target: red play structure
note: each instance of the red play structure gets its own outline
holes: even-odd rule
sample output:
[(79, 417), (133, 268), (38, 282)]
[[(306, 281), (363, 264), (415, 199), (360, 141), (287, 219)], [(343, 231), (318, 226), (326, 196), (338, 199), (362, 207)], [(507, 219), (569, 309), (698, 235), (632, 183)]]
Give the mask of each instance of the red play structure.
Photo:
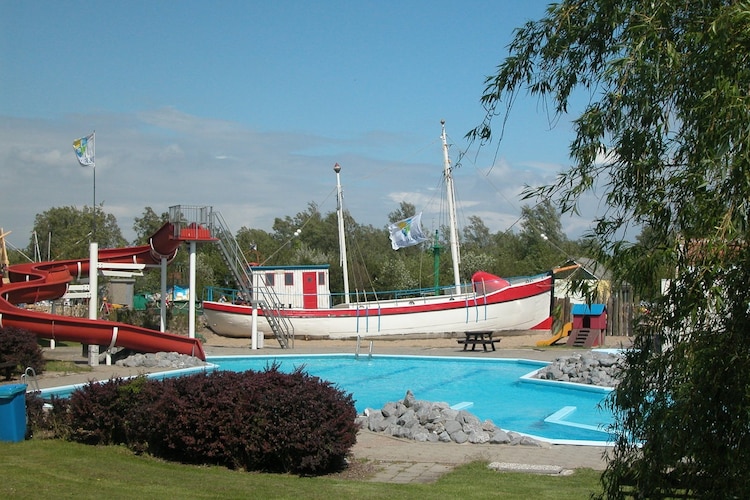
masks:
[[(205, 353), (199, 340), (175, 334), (165, 333), (131, 325), (104, 320), (77, 318), (51, 314), (19, 308), (16, 304), (29, 304), (44, 300), (54, 300), (64, 296), (71, 281), (87, 276), (90, 272), (88, 260), (73, 260), (44, 262), (13, 265), (8, 268), (9, 282), (0, 284), (0, 326), (21, 328), (32, 332), (41, 338), (78, 342), (109, 347), (119, 346), (141, 352), (176, 352), (197, 357), (205, 361)], [(150, 244), (142, 246), (99, 250), (98, 259), (99, 263), (142, 264), (151, 265), (160, 264), (162, 257), (172, 260), (178, 248), (185, 240), (181, 234), (175, 235), (174, 225), (166, 222), (150, 239)], [(187, 239), (195, 240), (197, 235)]]

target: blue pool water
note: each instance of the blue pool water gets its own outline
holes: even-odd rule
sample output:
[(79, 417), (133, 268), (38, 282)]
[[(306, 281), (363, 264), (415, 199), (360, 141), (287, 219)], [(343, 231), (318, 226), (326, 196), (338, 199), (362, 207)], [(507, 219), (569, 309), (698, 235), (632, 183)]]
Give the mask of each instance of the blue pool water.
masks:
[(236, 371), (261, 370), (275, 361), (279, 363), (282, 371), (289, 372), (302, 365), (308, 374), (333, 382), (340, 389), (353, 395), (358, 413), (370, 408), (378, 409), (388, 402), (401, 400), (409, 389), (417, 399), (463, 407), (482, 420), (489, 419), (502, 428), (557, 442), (582, 441), (601, 443), (611, 439), (605, 427), (612, 422), (612, 414), (598, 407), (610, 390), (596, 387), (557, 383), (522, 377), (543, 367), (547, 363), (522, 360), (372, 355), (374, 356), (334, 355), (283, 356), (266, 356), (213, 357), (208, 360), (223, 369)]
[[(468, 411), (482, 420), (488, 419), (501, 428), (560, 443), (603, 444), (612, 440), (606, 429), (613, 420), (612, 414), (599, 406), (610, 391), (599, 387), (553, 382), (525, 377), (548, 363), (524, 360), (374, 355), (357, 357), (352, 354), (316, 355), (241, 356), (211, 357), (207, 360), (221, 369), (236, 371), (261, 370), (275, 362), (280, 363), (280, 371), (289, 372), (303, 366), (306, 373), (329, 381), (342, 390), (353, 395), (357, 411), (361, 413), (367, 408), (380, 409), (385, 403), (402, 400), (408, 389), (417, 399), (445, 403)], [(66, 386), (42, 391), (42, 397), (67, 397), (77, 386)], [(162, 377), (180, 376), (197, 370), (187, 369), (152, 375)]]

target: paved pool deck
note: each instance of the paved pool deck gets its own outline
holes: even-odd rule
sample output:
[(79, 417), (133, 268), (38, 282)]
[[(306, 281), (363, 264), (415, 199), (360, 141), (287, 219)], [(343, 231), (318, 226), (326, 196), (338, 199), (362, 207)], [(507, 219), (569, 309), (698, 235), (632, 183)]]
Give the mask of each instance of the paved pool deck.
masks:
[[(518, 470), (536, 473), (561, 473), (580, 468), (603, 470), (606, 466), (606, 455), (612, 448), (605, 446), (563, 445), (544, 443), (540, 446), (482, 444), (422, 443), (362, 430), (352, 451), (353, 459), (375, 462), (377, 472), (371, 480), (391, 482), (431, 482), (457, 465), (475, 461), (495, 462), (504, 470)], [(365, 357), (369, 353), (432, 356), (461, 356), (524, 359), (548, 361), (583, 350), (562, 345), (536, 348), (536, 341), (545, 337), (541, 335), (516, 335), (504, 337), (495, 351), (472, 350), (464, 351), (454, 338), (410, 339), (387, 340), (383, 339), (363, 340), (359, 341), (359, 354)], [(295, 339), (294, 349), (282, 349), (274, 339), (266, 339), (262, 349), (251, 350), (249, 339), (230, 339), (208, 334), (204, 347), (208, 356), (289, 354), (356, 353), (357, 340), (315, 340)], [(38, 378), (39, 388), (56, 387), (112, 378), (165, 371), (161, 369), (130, 368), (113, 365), (100, 364), (89, 371), (76, 373), (47, 372)], [(79, 345), (69, 346), (59, 345), (54, 349), (44, 348), (45, 358), (52, 360), (70, 361), (88, 370), (87, 361)], [(607, 337), (603, 348), (628, 347), (629, 339)]]

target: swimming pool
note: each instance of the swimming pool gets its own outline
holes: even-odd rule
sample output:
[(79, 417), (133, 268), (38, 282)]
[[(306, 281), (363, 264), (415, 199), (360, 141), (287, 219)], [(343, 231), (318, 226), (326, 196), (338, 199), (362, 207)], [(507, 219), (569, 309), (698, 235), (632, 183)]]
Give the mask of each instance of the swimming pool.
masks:
[[(384, 355), (358, 356), (351, 354), (328, 354), (324, 355), (268, 355), (208, 357), (209, 369), (222, 369), (236, 371), (261, 370), (275, 362), (280, 363), (280, 371), (289, 372), (301, 366), (310, 374), (331, 382), (344, 391), (352, 394), (359, 414), (367, 408), (380, 409), (385, 403), (402, 400), (408, 389), (417, 399), (435, 402), (445, 402), (458, 409), (465, 409), (482, 420), (488, 419), (501, 428), (557, 443), (591, 444), (603, 445), (612, 439), (605, 429), (613, 420), (612, 413), (599, 407), (611, 389), (585, 385), (556, 382), (532, 378), (531, 374), (548, 364), (544, 362), (516, 359)], [(42, 397), (68, 397), (78, 386), (66, 386), (42, 390)], [(194, 368), (150, 375), (161, 378), (177, 376), (196, 372)]]
[(445, 402), (454, 407), (465, 409), (483, 420), (488, 419), (501, 428), (560, 443), (575, 441), (590, 444), (604, 444), (612, 438), (605, 429), (613, 420), (611, 412), (598, 408), (611, 389), (583, 385), (554, 382), (530, 378), (530, 374), (548, 364), (544, 362), (513, 359), (496, 359), (389, 355), (357, 356), (350, 354), (335, 355), (314, 355), (238, 356), (212, 357), (208, 360), (223, 369), (236, 371), (261, 370), (275, 361), (280, 363), (280, 371), (289, 372), (302, 365), (307, 373), (335, 383), (340, 389), (353, 394), (357, 411), (361, 413), (367, 408), (380, 409), (387, 402), (402, 400), (408, 389), (417, 399), (435, 402)]

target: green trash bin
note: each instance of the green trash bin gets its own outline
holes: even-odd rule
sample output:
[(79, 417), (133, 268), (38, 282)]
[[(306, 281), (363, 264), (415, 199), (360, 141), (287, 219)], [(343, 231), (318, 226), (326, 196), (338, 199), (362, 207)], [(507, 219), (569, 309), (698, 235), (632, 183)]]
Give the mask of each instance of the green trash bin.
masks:
[(8, 385), (0, 385), (0, 441), (19, 442), (25, 440), (26, 428), (26, 401), (25, 396), (27, 384), (10, 384)]

